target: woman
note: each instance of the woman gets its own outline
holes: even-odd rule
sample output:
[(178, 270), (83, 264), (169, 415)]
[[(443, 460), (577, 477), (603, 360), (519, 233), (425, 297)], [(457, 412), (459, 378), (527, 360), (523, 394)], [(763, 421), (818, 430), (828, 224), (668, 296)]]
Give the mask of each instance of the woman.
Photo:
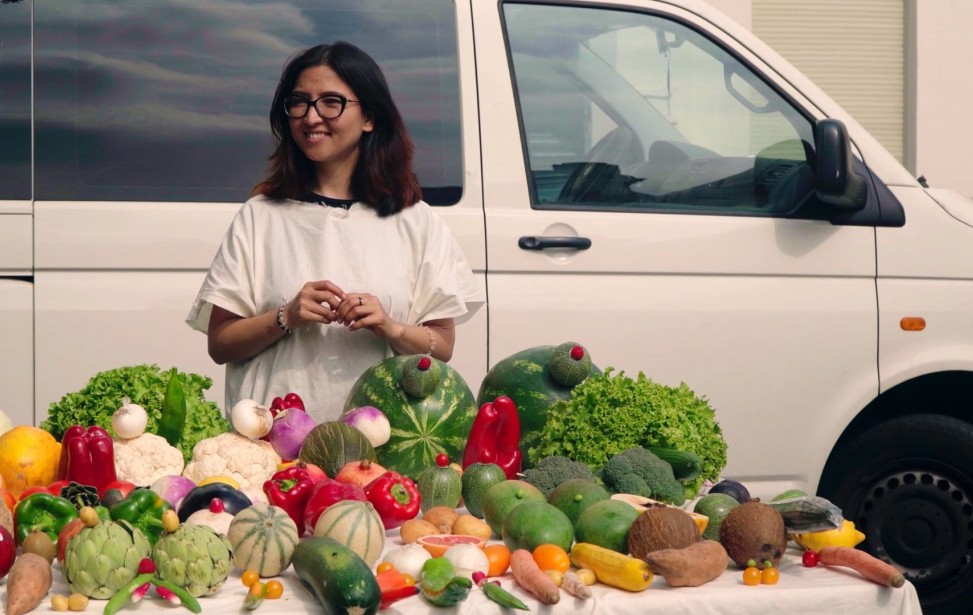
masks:
[(318, 421), (338, 419), (351, 386), (367, 368), (392, 354), (427, 353), (446, 362), (453, 354), (456, 318), (469, 316), (484, 300), (467, 261), (447, 227), (421, 198), (420, 188), (412, 170), (413, 146), (378, 65), (366, 53), (344, 41), (305, 50), (286, 64), (272, 103), (270, 122), (276, 144), (268, 173), (233, 220), (186, 321), (208, 335), (209, 356), (227, 368), (226, 406), (246, 397), (264, 403), (293, 391), (304, 399), (307, 410)]

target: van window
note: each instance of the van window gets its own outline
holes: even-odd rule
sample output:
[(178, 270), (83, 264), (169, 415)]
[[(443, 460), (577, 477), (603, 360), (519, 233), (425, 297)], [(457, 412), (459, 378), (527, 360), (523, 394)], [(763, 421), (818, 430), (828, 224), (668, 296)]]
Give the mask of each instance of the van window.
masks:
[(0, 200), (30, 200), (30, 3), (0, 4)]
[(90, 2), (48, 0), (35, 4), (35, 61), (36, 199), (158, 201), (242, 201), (264, 173), (272, 145), (268, 122), (269, 106), (284, 63), (295, 52), (317, 44), (342, 39), (360, 46), (380, 63), (416, 144), (415, 168), (428, 202), (445, 205), (457, 202), (462, 192), (459, 92), (454, 8), (450, 0), (369, 0), (310, 0), (231, 2), (172, 2), (164, 0), (129, 0)]
[(504, 13), (535, 207), (553, 209), (605, 209), (761, 216), (810, 215), (814, 203), (812, 184), (813, 129), (810, 121), (736, 58), (699, 33), (682, 24), (650, 14), (585, 7), (547, 6), (507, 3)]

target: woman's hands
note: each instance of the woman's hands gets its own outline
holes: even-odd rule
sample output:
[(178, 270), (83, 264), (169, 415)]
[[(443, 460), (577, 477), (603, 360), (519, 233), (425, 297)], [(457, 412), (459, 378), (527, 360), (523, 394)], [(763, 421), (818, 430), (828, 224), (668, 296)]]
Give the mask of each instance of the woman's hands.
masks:
[(306, 283), (291, 302), (285, 306), (284, 321), (289, 329), (296, 329), (313, 323), (326, 324), (338, 323), (346, 326), (351, 330), (368, 329), (383, 339), (389, 339), (399, 336), (404, 325), (390, 318), (378, 298), (368, 293), (347, 293), (331, 281), (323, 280)]

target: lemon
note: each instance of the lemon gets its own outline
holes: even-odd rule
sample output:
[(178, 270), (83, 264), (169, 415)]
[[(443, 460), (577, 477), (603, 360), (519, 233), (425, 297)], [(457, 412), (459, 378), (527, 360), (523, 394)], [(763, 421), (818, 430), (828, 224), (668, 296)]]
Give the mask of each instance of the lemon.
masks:
[(793, 534), (793, 540), (806, 549), (817, 553), (821, 548), (828, 546), (837, 546), (854, 547), (865, 539), (865, 535), (856, 528), (854, 522), (848, 520), (844, 520), (841, 527), (836, 529)]
[(235, 489), (240, 489), (240, 485), (238, 481), (231, 476), (221, 475), (214, 475), (206, 478), (198, 482), (196, 486), (201, 486), (213, 483), (224, 483), (229, 485)]

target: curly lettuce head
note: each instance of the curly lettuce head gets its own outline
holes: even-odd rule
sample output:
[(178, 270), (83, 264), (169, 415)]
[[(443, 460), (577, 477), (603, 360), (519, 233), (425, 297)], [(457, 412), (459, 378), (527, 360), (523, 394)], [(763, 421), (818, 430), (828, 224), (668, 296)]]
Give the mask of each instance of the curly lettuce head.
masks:
[(640, 372), (634, 380), (622, 372), (612, 376), (613, 368), (607, 368), (602, 374), (590, 376), (574, 388), (570, 399), (557, 402), (549, 408), (547, 421), (536, 446), (528, 451), (532, 463), (551, 455), (563, 455), (597, 470), (612, 456), (636, 446), (646, 447), (657, 446), (692, 452), (702, 459), (701, 475), (686, 485), (697, 490), (706, 479), (717, 480), (727, 461), (727, 446), (713, 410), (705, 399), (696, 395), (684, 382), (677, 388), (655, 383)]
[[(162, 405), (170, 372), (161, 370), (156, 364), (119, 367), (98, 373), (79, 391), (67, 394), (59, 401), (50, 406), (47, 419), (39, 425), (60, 441), (68, 428), (75, 424), (84, 426), (99, 425), (115, 436), (111, 424), (111, 416), (123, 404), (122, 399), (126, 397), (146, 410), (148, 417), (147, 432), (157, 433)], [(230, 430), (230, 425), (215, 403), (206, 400), (204, 393), (212, 384), (212, 379), (198, 374), (180, 372), (187, 405), (186, 421), (182, 438), (177, 446), (187, 463), (192, 457), (192, 449), (198, 441)]]

